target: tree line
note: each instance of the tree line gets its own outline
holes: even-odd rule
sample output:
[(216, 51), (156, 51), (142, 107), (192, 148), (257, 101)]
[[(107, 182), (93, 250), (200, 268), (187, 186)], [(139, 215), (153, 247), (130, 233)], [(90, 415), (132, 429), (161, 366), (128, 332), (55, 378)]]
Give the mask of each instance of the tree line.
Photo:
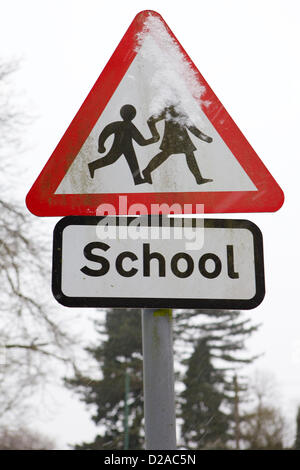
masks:
[[(286, 424), (280, 410), (269, 401), (270, 390), (267, 381), (261, 377), (251, 390), (247, 379), (242, 375), (243, 365), (252, 363), (256, 357), (248, 357), (245, 351), (245, 340), (259, 328), (238, 311), (194, 310), (174, 311), (174, 343), (176, 371), (176, 409), (179, 433), (178, 444), (180, 449), (244, 449), (279, 450), (285, 448), (286, 434)], [(74, 448), (80, 450), (95, 449), (144, 449), (142, 346), (140, 309), (107, 309), (105, 320), (95, 322), (99, 337), (99, 344), (89, 348), (89, 353), (97, 365), (101, 375), (93, 376), (77, 371), (71, 379), (66, 380), (67, 386), (76, 392), (87, 405), (93, 405), (92, 419), (99, 427), (100, 431), (93, 441), (76, 444)], [(299, 431), (294, 445), (299, 445)], [(300, 414), (298, 413), (298, 430), (300, 425)]]

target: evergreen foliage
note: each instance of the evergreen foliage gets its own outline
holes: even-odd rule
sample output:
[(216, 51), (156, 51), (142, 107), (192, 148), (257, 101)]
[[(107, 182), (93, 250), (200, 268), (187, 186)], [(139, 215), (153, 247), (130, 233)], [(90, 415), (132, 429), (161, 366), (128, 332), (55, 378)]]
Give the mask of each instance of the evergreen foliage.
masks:
[(182, 435), (185, 444), (190, 448), (208, 448), (206, 447), (225, 445), (229, 424), (227, 415), (223, 412), (221, 408), (224, 397), (220, 386), (224, 381), (223, 372), (213, 367), (211, 354), (207, 339), (203, 338), (198, 341), (194, 351), (188, 361), (188, 368), (183, 382), (185, 386), (185, 390), (182, 394), (183, 402), (181, 409), (181, 417), (183, 418)]
[[(186, 345), (183, 349), (185, 353), (189, 344), (192, 351), (188, 357), (183, 361), (187, 366), (187, 372), (182, 378), (185, 389), (181, 395), (182, 438), (185, 446), (192, 449), (238, 447), (239, 437), (240, 416), (238, 414), (237, 401), (241, 399), (240, 392), (238, 396), (234, 379), (238, 365), (251, 363), (255, 358), (245, 354), (245, 341), (259, 326), (252, 325), (249, 319), (243, 317), (243, 312), (228, 310), (194, 310), (178, 312), (176, 330), (177, 341), (182, 342)], [(246, 384), (238, 384), (239, 392), (245, 390)]]
[[(76, 449), (124, 449), (124, 424), (125, 376), (127, 371), (130, 377), (130, 390), (128, 399), (129, 409), (129, 449), (141, 449), (143, 445), (142, 421), (143, 417), (142, 386), (142, 349), (141, 330), (140, 309), (109, 309), (106, 314), (105, 327), (106, 338), (98, 347), (90, 348), (90, 352), (101, 368), (102, 376), (101, 380), (93, 380), (78, 373), (73, 379), (68, 381), (69, 385), (76, 388), (85, 403), (95, 405), (95, 412), (92, 418), (95, 423), (103, 426), (103, 432), (97, 436), (94, 442), (76, 446)], [(98, 331), (102, 333), (101, 323), (98, 323)]]
[[(174, 324), (175, 350), (175, 362), (183, 364), (186, 372), (177, 378), (186, 387), (178, 399), (177, 409), (182, 423), (182, 439), (185, 446), (192, 448), (225, 448), (228, 442), (233, 439), (235, 422), (234, 414), (232, 410), (236, 392), (232, 386), (232, 378), (237, 364), (252, 362), (252, 358), (247, 357), (244, 353), (245, 341), (257, 328), (238, 311), (194, 310), (188, 311), (182, 310), (176, 312)], [(101, 430), (94, 442), (77, 445), (75, 449), (124, 449), (125, 377), (127, 370), (130, 375), (129, 412), (129, 449), (142, 449), (144, 444), (143, 431), (143, 405), (141, 317), (140, 309), (109, 309), (107, 313), (104, 325), (105, 340), (98, 346), (90, 349), (90, 353), (97, 362), (102, 373), (101, 378), (96, 380), (78, 373), (73, 379), (68, 381), (69, 385), (79, 392), (83, 401), (89, 405), (95, 405), (93, 419)], [(99, 334), (103, 334), (100, 323), (98, 325)]]

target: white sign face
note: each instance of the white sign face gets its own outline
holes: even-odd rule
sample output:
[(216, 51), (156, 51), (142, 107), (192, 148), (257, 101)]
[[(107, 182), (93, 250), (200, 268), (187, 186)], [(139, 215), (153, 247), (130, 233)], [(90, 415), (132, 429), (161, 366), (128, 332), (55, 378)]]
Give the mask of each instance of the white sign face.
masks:
[(262, 237), (258, 228), (249, 221), (222, 219), (181, 219), (161, 218), (153, 217), (119, 218), (115, 217), (66, 217), (57, 224), (54, 234), (53, 292), (56, 299), (64, 305), (78, 307), (144, 307), (248, 309), (257, 306), (264, 298), (264, 279)]
[[(57, 189), (55, 194), (132, 193), (165, 192), (188, 192), (251, 191), (258, 191), (255, 186), (200, 107), (183, 85), (180, 87), (180, 76), (176, 74), (176, 95), (180, 101), (186, 104), (185, 112), (194, 116), (195, 123), (200, 130), (212, 138), (211, 144), (207, 144), (188, 131), (188, 135), (195, 148), (194, 153), (200, 170), (204, 177), (210, 179), (208, 184), (198, 185), (192, 173), (188, 168), (184, 154), (174, 156), (168, 159), (159, 167), (159, 171), (153, 172), (152, 184), (134, 185), (125, 157), (121, 158), (95, 172), (94, 178), (90, 178), (87, 171), (89, 163), (101, 157), (97, 151), (99, 135), (108, 125), (121, 121), (120, 112), (121, 107), (129, 103), (137, 110), (133, 123), (147, 140), (151, 137), (147, 121), (152, 112), (151, 106), (154, 96), (158, 99), (163, 100), (163, 96), (157, 96), (159, 91), (153, 88), (160, 63), (155, 67), (151, 56), (144, 51), (146, 46), (142, 46), (104, 111)], [(133, 141), (133, 145), (142, 171), (146, 166), (153, 157), (161, 152), (162, 138), (165, 131), (165, 125), (163, 119), (156, 124), (160, 137), (159, 141), (146, 146), (141, 146)], [(112, 147), (113, 136), (109, 135), (106, 145), (108, 151)], [(168, 82), (171, 78), (162, 76), (161, 80)]]

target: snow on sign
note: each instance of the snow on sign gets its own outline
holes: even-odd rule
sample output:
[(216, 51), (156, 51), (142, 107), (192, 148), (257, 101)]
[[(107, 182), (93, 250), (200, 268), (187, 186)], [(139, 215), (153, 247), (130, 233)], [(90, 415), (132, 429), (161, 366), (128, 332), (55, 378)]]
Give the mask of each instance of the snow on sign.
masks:
[(257, 226), (247, 220), (170, 218), (158, 216), (124, 217), (79, 217), (64, 217), (55, 227), (54, 234), (52, 287), (53, 293), (58, 302), (68, 307), (145, 307), (250, 309), (256, 307), (263, 299), (265, 293), (262, 236)]
[(152, 11), (143, 11), (136, 16), (117, 48), (27, 196), (27, 205), (30, 211), (40, 216), (122, 214), (179, 213), (208, 213), (276, 211), (283, 204), (283, 192), (247, 141), (159, 14)]

